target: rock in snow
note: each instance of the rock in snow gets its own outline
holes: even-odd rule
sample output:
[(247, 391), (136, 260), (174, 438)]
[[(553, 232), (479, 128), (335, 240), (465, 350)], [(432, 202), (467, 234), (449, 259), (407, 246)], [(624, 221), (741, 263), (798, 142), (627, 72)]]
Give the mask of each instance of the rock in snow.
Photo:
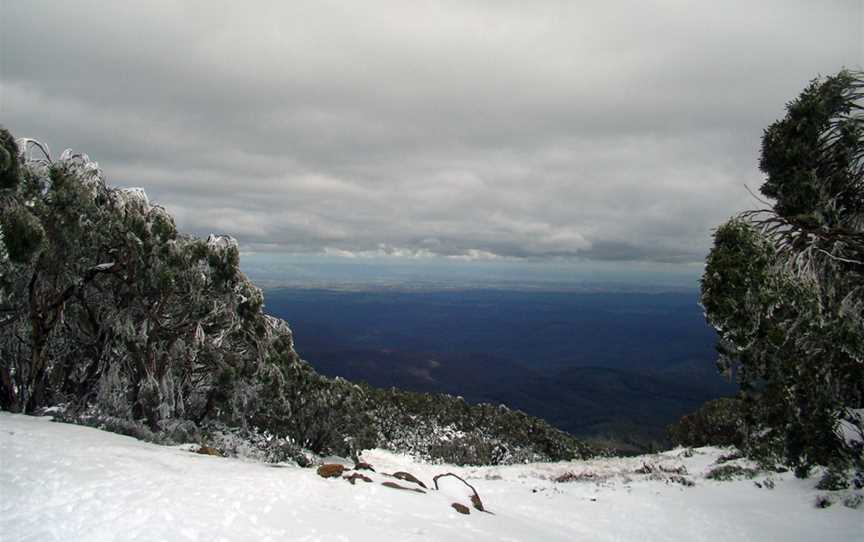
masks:
[(324, 478), (337, 478), (341, 476), (345, 469), (344, 465), (338, 464), (327, 463), (322, 465), (318, 467), (317, 471), (318, 475)]
[[(376, 541), (430, 540), (451, 541), (696, 541), (859, 541), (864, 525), (864, 510), (836, 504), (826, 509), (815, 508), (817, 478), (798, 480), (788, 473), (770, 475), (775, 489), (758, 488), (751, 479), (718, 483), (703, 476), (726, 450), (706, 447), (685, 455), (680, 449), (648, 457), (601, 459), (568, 463), (532, 464), (489, 467), (463, 467), (427, 464), (381, 450), (365, 451), (362, 457), (382, 472), (409, 472), (427, 481), (444, 472), (453, 472), (477, 489), (490, 513), (463, 514), (451, 505), (465, 502), (464, 487), (428, 491), (424, 494), (389, 489), (378, 483), (351, 484), (318, 476), (315, 470), (286, 465), (276, 470), (265, 464), (189, 453), (189, 447), (163, 447), (86, 427), (54, 423), (50, 419), (0, 413), (0, 541), (240, 541), (327, 540)], [(688, 487), (636, 473), (645, 463), (684, 467), (696, 485)], [(554, 480), (574, 471), (585, 475), (564, 483)]]

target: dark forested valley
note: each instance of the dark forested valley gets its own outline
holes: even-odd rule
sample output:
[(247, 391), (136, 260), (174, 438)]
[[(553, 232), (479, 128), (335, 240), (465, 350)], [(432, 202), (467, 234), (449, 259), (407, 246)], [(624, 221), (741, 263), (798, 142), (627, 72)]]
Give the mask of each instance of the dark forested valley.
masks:
[(498, 289), (457, 291), (342, 291), (299, 289), (268, 289), (265, 311), (291, 322), (299, 354), (323, 374), (367, 382), (371, 385), (460, 395), (470, 402), (501, 403), (544, 418), (560, 428), (581, 436), (612, 439), (620, 446), (642, 448), (665, 441), (665, 426), (709, 399), (734, 393), (734, 386), (716, 373), (713, 331), (706, 324), (695, 292), (645, 294), (511, 291)]

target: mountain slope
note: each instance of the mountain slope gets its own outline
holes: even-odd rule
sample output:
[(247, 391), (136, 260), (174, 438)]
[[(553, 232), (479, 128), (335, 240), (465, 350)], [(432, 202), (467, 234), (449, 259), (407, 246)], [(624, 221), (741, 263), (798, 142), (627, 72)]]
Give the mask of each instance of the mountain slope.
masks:
[[(325, 540), (380, 541), (413, 539), (440, 540), (610, 541), (777, 540), (852, 540), (860, 535), (863, 509), (853, 510), (838, 502), (826, 510), (815, 509), (814, 479), (796, 480), (789, 473), (772, 475), (776, 487), (772, 490), (757, 488), (751, 480), (720, 482), (705, 479), (703, 474), (723, 450), (705, 448), (685, 458), (681, 450), (629, 459), (599, 459), (581, 462), (465, 468), (417, 463), (404, 456), (373, 450), (363, 456), (377, 468), (373, 483), (352, 485), (342, 480), (321, 478), (312, 470), (286, 465), (276, 468), (258, 463), (193, 454), (183, 447), (162, 447), (85, 427), (53, 423), (47, 419), (0, 413), (0, 532), (4, 541), (133, 541), (138, 540), (199, 541)], [(460, 498), (451, 488), (421, 494), (382, 487), (383, 472), (409, 471), (428, 484), (436, 473), (455, 472), (475, 486), (490, 513), (457, 514), (449, 504)], [(672, 476), (637, 474), (645, 463), (670, 469), (684, 467), (696, 486), (686, 487), (672, 481)], [(569, 472), (582, 476), (582, 481), (555, 483), (553, 479)]]
[(691, 376), (701, 368), (680, 367), (662, 373), (603, 367), (572, 367), (555, 371), (537, 369), (493, 355), (462, 353), (451, 354), (410, 352), (385, 349), (347, 349), (339, 350), (305, 351), (304, 355), (317, 371), (332, 378), (338, 376), (384, 388), (394, 386), (402, 389), (427, 393), (447, 393), (461, 396), (471, 403), (500, 403), (546, 420), (554, 426), (578, 436), (616, 436), (634, 443), (664, 442), (665, 427), (709, 400), (729, 393), (734, 388), (717, 375), (713, 375), (716, 385), (707, 385), (701, 375)]

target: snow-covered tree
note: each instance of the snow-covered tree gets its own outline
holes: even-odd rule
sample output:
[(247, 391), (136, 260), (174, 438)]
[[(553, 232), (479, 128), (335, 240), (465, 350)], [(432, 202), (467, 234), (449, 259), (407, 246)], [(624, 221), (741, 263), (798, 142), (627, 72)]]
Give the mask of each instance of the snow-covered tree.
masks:
[[(251, 375), (258, 371), (273, 335), (262, 312), (263, 296), (240, 272), (238, 244), (228, 237), (212, 236), (205, 240), (179, 234), (170, 215), (162, 207), (151, 205), (142, 189), (113, 189), (106, 185), (97, 164), (84, 155), (66, 152), (54, 161), (42, 144), (22, 139), (18, 150), (11, 144), (17, 182), (3, 182), (2, 219), (4, 258), (0, 261), (3, 320), (0, 335), (0, 404), (4, 409), (27, 412), (61, 401), (86, 406), (98, 397), (111, 397), (114, 413), (144, 420), (155, 429), (161, 420), (182, 417), (199, 419), (218, 410), (226, 415), (225, 405), (215, 406), (214, 397), (235, 383), (222, 373)], [(290, 329), (280, 329), (290, 342)], [(12, 141), (6, 131), (3, 140)]]
[(766, 208), (743, 213), (718, 228), (702, 280), (701, 300), (709, 322), (719, 332), (719, 366), (724, 370), (736, 373), (741, 383), (752, 449), (776, 454), (804, 472), (812, 464), (861, 463), (860, 449), (855, 449), (838, 436), (838, 423), (854, 409), (864, 406), (864, 113), (863, 74), (843, 71), (835, 76), (813, 81), (797, 98), (787, 104), (787, 115), (764, 130), (760, 167), (767, 177), (760, 190), (767, 199)]

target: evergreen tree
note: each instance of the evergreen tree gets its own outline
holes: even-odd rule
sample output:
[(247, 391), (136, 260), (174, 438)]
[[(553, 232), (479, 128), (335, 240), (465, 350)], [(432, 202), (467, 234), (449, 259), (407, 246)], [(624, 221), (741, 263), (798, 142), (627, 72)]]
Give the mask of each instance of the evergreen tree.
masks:
[[(40, 144), (22, 140), (20, 161), (13, 161), (16, 182), (4, 182), (0, 220), (3, 236), (3, 258), (0, 262), (3, 319), (0, 334), (0, 408), (27, 413), (59, 401), (87, 407), (100, 397), (113, 414), (143, 420), (155, 430), (161, 420), (184, 417), (199, 420), (218, 410), (220, 415), (239, 415), (222, 403), (217, 407), (212, 396), (235, 393), (218, 387), (233, 387), (237, 380), (224, 377), (223, 373), (243, 374), (249, 383), (267, 355), (268, 344), (284, 333), (290, 345), (290, 331), (280, 327), (277, 334), (262, 312), (263, 296), (240, 272), (238, 246), (231, 238), (215, 236), (203, 240), (179, 234), (170, 215), (161, 207), (151, 205), (142, 190), (108, 188), (97, 165), (86, 156), (66, 152), (54, 161)], [(2, 141), (13, 141), (6, 131)]]
[(760, 192), (771, 201), (766, 208), (742, 213), (717, 229), (702, 280), (701, 299), (708, 321), (719, 332), (719, 365), (724, 371), (736, 373), (742, 386), (750, 449), (788, 462), (804, 473), (813, 464), (862, 464), (861, 450), (843, 441), (837, 430), (839, 421), (864, 405), (864, 127), (862, 74), (843, 71), (835, 76), (812, 81), (798, 98), (788, 103), (786, 116), (768, 127), (763, 135), (760, 168), (767, 176)]

